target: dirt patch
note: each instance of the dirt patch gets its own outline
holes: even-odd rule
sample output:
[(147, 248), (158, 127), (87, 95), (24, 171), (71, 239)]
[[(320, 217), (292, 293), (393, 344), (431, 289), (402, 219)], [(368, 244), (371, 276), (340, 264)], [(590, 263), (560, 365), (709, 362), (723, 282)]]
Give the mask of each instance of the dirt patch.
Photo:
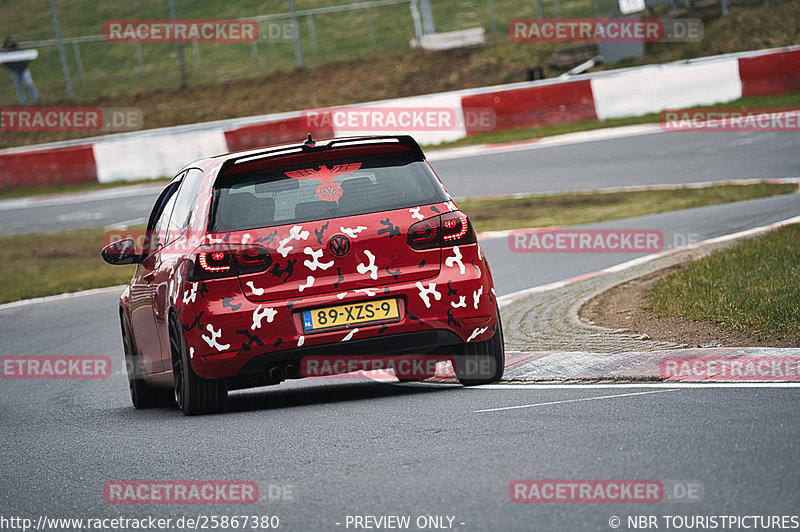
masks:
[(797, 347), (800, 343), (800, 337), (768, 338), (761, 339), (735, 331), (729, 331), (716, 322), (679, 317), (657, 317), (647, 303), (647, 294), (652, 284), (685, 264), (678, 264), (617, 285), (586, 302), (581, 308), (579, 314), (581, 320), (588, 324), (628, 331), (632, 333), (645, 335), (646, 340), (673, 342), (683, 347)]

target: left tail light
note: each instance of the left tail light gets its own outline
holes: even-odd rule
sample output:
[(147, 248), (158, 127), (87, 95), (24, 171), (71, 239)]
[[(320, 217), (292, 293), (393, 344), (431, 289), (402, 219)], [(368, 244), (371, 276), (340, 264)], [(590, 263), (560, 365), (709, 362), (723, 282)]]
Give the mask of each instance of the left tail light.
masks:
[(189, 271), (188, 280), (193, 281), (225, 277), (229, 277), (259, 272), (267, 270), (272, 263), (272, 259), (267, 249), (261, 245), (237, 246), (210, 245), (198, 248), (194, 254)]

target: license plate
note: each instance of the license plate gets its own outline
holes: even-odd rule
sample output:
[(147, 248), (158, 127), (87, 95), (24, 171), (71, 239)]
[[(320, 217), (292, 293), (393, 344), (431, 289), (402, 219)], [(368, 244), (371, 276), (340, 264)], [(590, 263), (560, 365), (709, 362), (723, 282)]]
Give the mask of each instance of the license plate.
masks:
[(400, 317), (396, 299), (384, 299), (380, 300), (354, 303), (320, 308), (302, 312), (304, 332), (312, 332), (366, 323), (379, 322), (399, 321)]

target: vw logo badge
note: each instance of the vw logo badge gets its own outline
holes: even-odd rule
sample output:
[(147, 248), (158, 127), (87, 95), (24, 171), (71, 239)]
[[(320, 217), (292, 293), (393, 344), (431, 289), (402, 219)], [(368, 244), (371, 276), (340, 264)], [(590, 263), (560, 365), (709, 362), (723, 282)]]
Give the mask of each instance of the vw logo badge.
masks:
[(337, 234), (331, 238), (329, 242), (328, 247), (330, 251), (333, 255), (338, 257), (342, 257), (348, 254), (350, 250), (350, 241), (346, 236), (341, 234)]

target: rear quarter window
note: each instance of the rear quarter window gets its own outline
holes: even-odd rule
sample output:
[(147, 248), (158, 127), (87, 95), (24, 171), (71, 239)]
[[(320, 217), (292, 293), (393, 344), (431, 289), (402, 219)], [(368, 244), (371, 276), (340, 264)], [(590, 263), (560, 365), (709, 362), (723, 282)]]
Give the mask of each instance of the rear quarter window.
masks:
[(170, 235), (181, 235), (188, 229), (191, 216), (194, 211), (196, 202), (203, 176), (202, 170), (194, 168), (188, 170), (179, 189), (169, 224), (169, 231)]

